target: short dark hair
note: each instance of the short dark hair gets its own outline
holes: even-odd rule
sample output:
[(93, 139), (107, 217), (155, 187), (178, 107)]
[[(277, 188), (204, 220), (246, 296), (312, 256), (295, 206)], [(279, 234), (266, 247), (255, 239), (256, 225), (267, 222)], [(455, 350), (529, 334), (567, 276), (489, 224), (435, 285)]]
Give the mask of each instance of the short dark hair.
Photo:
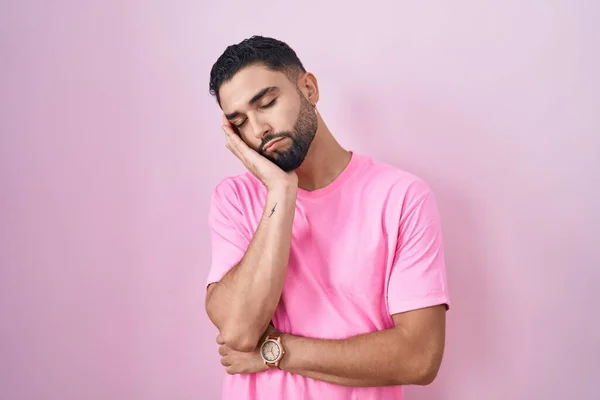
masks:
[(297, 77), (299, 73), (307, 72), (295, 52), (289, 45), (277, 39), (255, 35), (249, 38), (245, 39), (239, 43), (228, 46), (221, 56), (217, 59), (212, 68), (210, 74), (210, 81), (209, 88), (210, 94), (216, 97), (218, 103), (220, 104), (219, 90), (222, 84), (230, 79), (242, 68), (250, 65), (261, 64), (271, 70), (285, 73), (291, 80)]

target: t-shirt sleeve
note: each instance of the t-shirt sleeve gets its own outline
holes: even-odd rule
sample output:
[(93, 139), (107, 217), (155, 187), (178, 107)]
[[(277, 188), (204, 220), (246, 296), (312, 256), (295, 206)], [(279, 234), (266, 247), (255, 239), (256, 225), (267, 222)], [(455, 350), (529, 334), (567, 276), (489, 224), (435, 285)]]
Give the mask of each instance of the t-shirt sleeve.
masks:
[(237, 204), (237, 197), (231, 186), (224, 182), (215, 188), (211, 196), (208, 222), (210, 231), (211, 247), (211, 262), (206, 284), (217, 282), (234, 266), (242, 259), (249, 245), (249, 240), (245, 234), (243, 213)]
[(399, 313), (442, 304), (449, 308), (450, 304), (447, 283), (441, 225), (436, 202), (433, 194), (424, 183), (420, 183), (418, 192), (406, 199), (405, 209), (401, 214), (394, 260), (392, 265), (388, 287), (388, 307), (391, 315)]

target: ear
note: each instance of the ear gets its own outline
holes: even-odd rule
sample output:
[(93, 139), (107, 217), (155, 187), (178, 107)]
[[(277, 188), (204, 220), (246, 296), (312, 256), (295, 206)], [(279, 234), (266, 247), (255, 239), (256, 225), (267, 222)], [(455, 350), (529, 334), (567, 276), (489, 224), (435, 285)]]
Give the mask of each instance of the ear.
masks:
[(318, 83), (316, 78), (313, 73), (307, 72), (302, 75), (300, 79), (299, 86), (301, 90), (309, 102), (314, 106), (318, 103), (319, 97), (319, 92)]

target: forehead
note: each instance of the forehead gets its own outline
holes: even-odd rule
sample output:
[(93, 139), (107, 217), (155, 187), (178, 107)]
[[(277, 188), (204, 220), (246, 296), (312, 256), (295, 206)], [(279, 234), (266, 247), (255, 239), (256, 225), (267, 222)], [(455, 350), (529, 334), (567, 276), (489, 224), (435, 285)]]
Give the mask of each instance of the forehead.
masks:
[(284, 73), (270, 70), (263, 66), (259, 65), (252, 65), (243, 68), (234, 75), (231, 80), (223, 83), (219, 91), (221, 106), (225, 113), (229, 113), (246, 107), (251, 99), (260, 91), (268, 87), (276, 87), (281, 90), (285, 90), (291, 87), (291, 83)]

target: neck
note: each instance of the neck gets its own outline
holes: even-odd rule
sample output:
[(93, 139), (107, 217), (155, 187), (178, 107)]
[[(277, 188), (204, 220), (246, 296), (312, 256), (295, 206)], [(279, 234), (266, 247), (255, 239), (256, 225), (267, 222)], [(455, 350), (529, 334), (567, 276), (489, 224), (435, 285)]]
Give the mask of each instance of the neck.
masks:
[(333, 182), (349, 163), (351, 156), (350, 152), (342, 147), (333, 136), (319, 114), (318, 118), (319, 122), (317, 132), (305, 159), (303, 163), (296, 171), (298, 178), (298, 187), (304, 190), (310, 191), (322, 188)]

